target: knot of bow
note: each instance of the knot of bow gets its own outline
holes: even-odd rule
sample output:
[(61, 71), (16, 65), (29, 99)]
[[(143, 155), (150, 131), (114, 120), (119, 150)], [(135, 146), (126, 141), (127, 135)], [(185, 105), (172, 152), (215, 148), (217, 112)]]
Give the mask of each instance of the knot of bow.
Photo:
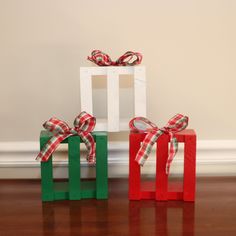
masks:
[(95, 117), (92, 116), (84, 111), (85, 112), (82, 112), (75, 118), (74, 123), (74, 127), (70, 128), (68, 124), (65, 122), (56, 118), (51, 118), (43, 124), (43, 127), (48, 131), (53, 133), (53, 136), (51, 138), (42, 149), (36, 158), (38, 161), (38, 159), (44, 162), (48, 161), (51, 155), (63, 140), (71, 136), (75, 135), (79, 135), (85, 144), (86, 147), (88, 151), (87, 160), (89, 164), (95, 164), (95, 142), (93, 137), (91, 133), (95, 127), (96, 121)]
[(142, 60), (142, 56), (141, 53), (137, 52), (128, 51), (116, 60), (117, 61), (112, 61), (109, 55), (106, 54), (99, 50), (93, 50), (91, 54), (87, 59), (93, 62), (99, 66), (132, 66), (140, 64)]
[(146, 118), (142, 117), (137, 117), (132, 119), (129, 124), (130, 128), (131, 131), (136, 132), (143, 133), (147, 133), (136, 156), (136, 161), (142, 166), (143, 166), (148, 157), (151, 152), (152, 147), (158, 138), (164, 133), (169, 135), (170, 137), (170, 148), (168, 157), (166, 165), (166, 174), (168, 174), (169, 173), (170, 165), (172, 161), (178, 150), (178, 142), (175, 136), (174, 135), (175, 133), (183, 130), (187, 127), (188, 123), (188, 117), (181, 114), (177, 114), (169, 120), (167, 124), (163, 128), (159, 128), (153, 123)]

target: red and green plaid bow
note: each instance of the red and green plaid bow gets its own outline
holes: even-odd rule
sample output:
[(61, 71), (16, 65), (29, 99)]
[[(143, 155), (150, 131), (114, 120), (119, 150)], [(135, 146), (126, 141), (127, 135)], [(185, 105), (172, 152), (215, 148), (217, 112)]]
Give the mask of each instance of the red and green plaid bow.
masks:
[(132, 66), (140, 64), (142, 60), (142, 56), (141, 53), (137, 52), (128, 51), (116, 60), (117, 61), (112, 61), (109, 55), (106, 54), (99, 50), (93, 50), (90, 57), (88, 55), (88, 60), (89, 60), (93, 62), (99, 66)]
[(164, 133), (169, 134), (170, 138), (170, 147), (169, 154), (166, 165), (166, 171), (167, 175), (169, 173), (170, 165), (174, 157), (178, 150), (178, 142), (176, 138), (174, 136), (175, 133), (185, 129), (187, 127), (188, 123), (188, 117), (181, 114), (177, 114), (172, 118), (168, 121), (167, 125), (162, 128), (159, 129), (156, 125), (147, 119), (143, 117), (137, 117), (131, 120), (129, 124), (130, 128), (131, 131), (136, 132), (147, 132), (147, 135), (146, 135), (138, 152), (135, 160), (142, 166), (143, 166), (148, 157), (151, 152), (152, 147), (158, 138)]
[(95, 117), (92, 116), (84, 111), (85, 112), (82, 112), (75, 118), (74, 123), (74, 128), (70, 128), (68, 124), (65, 122), (56, 118), (52, 118), (47, 121), (43, 124), (43, 127), (47, 130), (53, 133), (52, 137), (42, 149), (38, 155), (36, 159), (40, 159), (42, 162), (46, 162), (55, 150), (63, 140), (71, 136), (75, 135), (79, 135), (85, 144), (85, 145), (88, 150), (87, 161), (88, 159), (89, 164), (95, 164), (95, 142), (93, 137), (91, 133), (95, 127), (96, 121)]

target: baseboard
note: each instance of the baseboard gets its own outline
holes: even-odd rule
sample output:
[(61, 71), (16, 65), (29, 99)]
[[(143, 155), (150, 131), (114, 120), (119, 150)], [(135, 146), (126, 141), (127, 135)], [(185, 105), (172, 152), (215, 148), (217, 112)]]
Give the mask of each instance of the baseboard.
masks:
[[(197, 175), (202, 176), (229, 176), (236, 175), (236, 140), (200, 140), (197, 144)], [(39, 146), (38, 142), (0, 142), (0, 178), (40, 178), (40, 163), (34, 160), (39, 150)], [(108, 162), (109, 168), (109, 177), (128, 177), (128, 142), (111, 142), (109, 145), (109, 158)], [(67, 178), (67, 150), (65, 145), (62, 145), (56, 153), (54, 161), (54, 178)], [(175, 159), (171, 168), (171, 175), (181, 175), (183, 167), (183, 147), (180, 145), (178, 154)], [(153, 153), (142, 169), (142, 175), (147, 176), (152, 176), (155, 171), (155, 159)], [(81, 158), (81, 168), (82, 177), (94, 177), (95, 172), (93, 167), (88, 168), (84, 157)], [(82, 156), (85, 156), (85, 151), (82, 144)]]

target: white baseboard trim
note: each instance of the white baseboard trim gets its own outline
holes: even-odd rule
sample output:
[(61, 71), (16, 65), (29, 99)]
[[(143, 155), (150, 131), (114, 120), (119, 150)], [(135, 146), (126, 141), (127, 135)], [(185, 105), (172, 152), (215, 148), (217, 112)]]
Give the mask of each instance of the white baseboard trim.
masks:
[[(197, 144), (197, 175), (202, 176), (231, 176), (236, 175), (236, 140), (200, 140)], [(39, 142), (0, 142), (0, 178), (40, 178), (40, 163), (34, 160), (39, 150)], [(109, 158), (108, 162), (109, 168), (109, 177), (128, 177), (128, 142), (111, 142), (109, 145)], [(54, 174), (55, 178), (67, 178), (67, 158), (66, 145), (61, 145), (55, 156), (54, 163)], [(178, 153), (171, 167), (171, 175), (179, 175), (182, 173), (183, 165), (183, 147), (180, 145)], [(152, 176), (155, 171), (155, 159), (153, 153), (142, 169), (142, 174), (145, 176)], [(87, 164), (84, 157), (81, 161), (81, 171), (82, 177), (89, 177), (94, 176), (94, 167), (87, 168)], [(86, 155), (82, 144), (81, 148), (82, 156)]]

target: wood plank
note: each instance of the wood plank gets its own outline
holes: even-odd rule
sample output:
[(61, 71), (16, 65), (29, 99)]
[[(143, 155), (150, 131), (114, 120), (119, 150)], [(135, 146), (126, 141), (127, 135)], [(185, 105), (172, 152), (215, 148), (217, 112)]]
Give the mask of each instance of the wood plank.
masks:
[(68, 153), (69, 163), (68, 167), (69, 175), (69, 196), (70, 200), (80, 200), (81, 198), (81, 192), (80, 165), (80, 137), (78, 136), (70, 136), (68, 139)]
[(184, 157), (184, 193), (183, 197), (184, 201), (195, 201), (195, 197), (196, 179), (196, 135), (190, 135), (185, 137)]
[(141, 116), (146, 117), (146, 82), (145, 71), (145, 67), (134, 67), (134, 106), (135, 116)]
[[(41, 162), (40, 167), (41, 165), (41, 195), (42, 201), (53, 201), (54, 199), (54, 191), (53, 174), (53, 170), (52, 155), (47, 162)], [(46, 133), (42, 131), (40, 137), (40, 151), (43, 148), (50, 138), (50, 137), (43, 135)]]
[(119, 108), (119, 77), (118, 70), (115, 68), (108, 68), (107, 71), (107, 107), (108, 127), (108, 131), (112, 132), (116, 132), (119, 131), (119, 119), (120, 115)]
[(90, 114), (93, 114), (93, 108), (92, 91), (92, 78), (89, 69), (85, 68), (80, 68), (80, 95), (81, 107), (81, 111), (85, 111)]
[(120, 74), (127, 74), (127, 75), (135, 73), (134, 72), (134, 67), (132, 66), (124, 66), (126, 67), (122, 66), (119, 67), (115, 66), (108, 66), (110, 67), (104, 66), (98, 66), (100, 67), (96, 66), (98, 67), (80, 67), (82, 71), (83, 70), (88, 70), (89, 72), (92, 76), (95, 75), (106, 75), (108, 70), (109, 69), (113, 69), (118, 70), (116, 71)]
[(136, 155), (140, 147), (140, 136), (135, 134), (136, 133), (130, 133), (129, 138), (129, 199), (132, 200), (140, 200), (141, 183), (140, 167), (138, 163), (135, 160)]
[(156, 161), (156, 200), (164, 201), (168, 200), (168, 176), (166, 173), (166, 164), (168, 157), (168, 142), (169, 136), (164, 134), (163, 135), (159, 137), (156, 143), (157, 143), (156, 156), (157, 160)]
[(99, 132), (97, 136), (96, 137), (96, 198), (99, 199), (107, 199), (108, 197), (108, 157), (107, 138), (107, 133), (105, 132)]
[(213, 235), (217, 236), (226, 235), (236, 235), (236, 226), (235, 222), (236, 214), (236, 188), (234, 188), (236, 180), (236, 176), (226, 177), (197, 177), (197, 191), (195, 203), (185, 203), (181, 201), (157, 202), (152, 200), (138, 201), (129, 201), (127, 197), (128, 183), (128, 179), (109, 179), (109, 200), (99, 201), (92, 199), (88, 200), (76, 201), (42, 202), (40, 198), (41, 191), (40, 180), (33, 180), (27, 179), (23, 180), (0, 180), (0, 236), (13, 236), (20, 234), (25, 236), (58, 235), (68, 236), (75, 235), (146, 235), (171, 235), (206, 236)]

